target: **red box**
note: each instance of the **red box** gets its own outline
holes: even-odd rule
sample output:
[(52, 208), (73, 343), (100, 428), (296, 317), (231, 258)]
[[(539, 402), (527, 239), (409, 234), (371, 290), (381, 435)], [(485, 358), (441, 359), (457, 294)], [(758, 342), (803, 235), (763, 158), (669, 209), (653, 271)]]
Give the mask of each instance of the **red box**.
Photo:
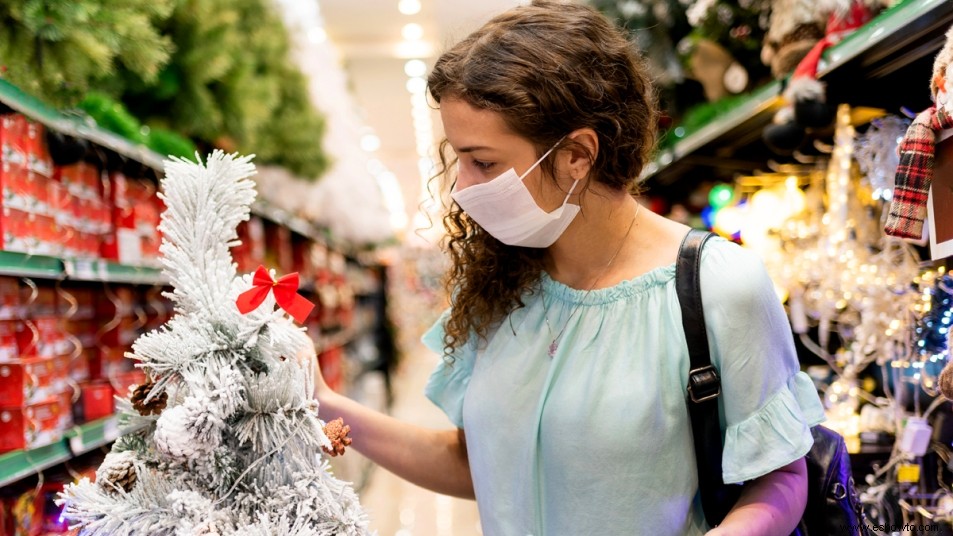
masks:
[(70, 387), (67, 380), (68, 374), (68, 363), (69, 357), (42, 358), (36, 357), (21, 359), (13, 363), (0, 364), (0, 408), (21, 407), (40, 402), (65, 391)]
[(17, 318), (19, 313), (20, 297), (20, 287), (18, 279), (13, 277), (0, 277), (0, 320), (8, 320)]
[(6, 174), (16, 170), (25, 170), (27, 166), (27, 156), (25, 132), (26, 126), (26, 118), (20, 114), (5, 114), (0, 116), (0, 173)]
[(0, 232), (2, 232), (2, 243), (0, 243), (0, 250), (27, 253), (31, 252), (32, 248), (32, 222), (29, 221), (29, 215), (25, 212), (4, 206), (0, 212)]
[(123, 317), (116, 326), (102, 333), (99, 339), (99, 343), (107, 346), (116, 347), (129, 346), (138, 338), (140, 325), (138, 319), (131, 317)]
[(253, 216), (246, 222), (240, 223), (237, 229), (238, 238), (241, 243), (232, 249), (232, 255), (238, 266), (239, 273), (250, 273), (265, 263), (265, 252), (264, 223), (260, 218)]
[(95, 350), (89, 349), (83, 349), (79, 354), (69, 360), (69, 370), (68, 377), (71, 382), (80, 383), (90, 380), (91, 376), (89, 355)]
[(102, 194), (102, 188), (99, 169), (92, 164), (85, 162), (81, 162), (68, 166), (57, 167), (54, 172), (54, 178), (63, 184), (64, 187), (74, 196), (92, 199), (93, 198), (101, 198)]
[(96, 308), (96, 316), (102, 319), (109, 320), (118, 317), (130, 317), (135, 315), (135, 308), (138, 303), (138, 296), (133, 286), (116, 286), (111, 288), (113, 295), (111, 299), (107, 296), (100, 295)]
[(19, 346), (17, 340), (17, 329), (18, 321), (0, 321), (0, 363), (7, 363), (15, 361), (19, 358)]
[(41, 124), (27, 118), (26, 125), (26, 151), (29, 168), (32, 172), (43, 176), (49, 178), (53, 176), (53, 165), (45, 139), (45, 127)]
[(94, 379), (107, 379), (111, 382), (117, 377), (134, 369), (134, 364), (133, 360), (126, 358), (125, 353), (131, 349), (128, 347), (100, 347), (96, 353), (90, 353), (90, 376)]
[(62, 438), (62, 432), (72, 426), (73, 422), (71, 406), (61, 396), (49, 399), (40, 403), (18, 408), (12, 408), (0, 409), (0, 452), (44, 446), (52, 443)]
[(116, 396), (124, 398), (131, 395), (130, 390), (145, 382), (146, 378), (144, 372), (140, 369), (134, 369), (122, 373), (116, 374), (109, 379)]
[(77, 405), (77, 419), (83, 422), (86, 422), (112, 415), (115, 411), (114, 404), (114, 391), (109, 382), (103, 380), (81, 383), (81, 394), (79, 403)]
[(36, 318), (54, 316), (57, 314), (57, 306), (58, 302), (55, 287), (42, 283), (37, 285), (36, 289), (27, 285), (20, 287), (20, 316), (24, 318)]

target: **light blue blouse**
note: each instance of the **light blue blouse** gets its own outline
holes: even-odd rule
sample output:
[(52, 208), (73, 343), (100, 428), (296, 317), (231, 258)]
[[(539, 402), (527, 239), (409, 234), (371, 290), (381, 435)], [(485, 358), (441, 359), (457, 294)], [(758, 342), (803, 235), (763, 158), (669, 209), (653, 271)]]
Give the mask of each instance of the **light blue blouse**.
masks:
[[(540, 290), (525, 297), (526, 306), (510, 314), (482, 343), (474, 338), (435, 368), (425, 394), (465, 431), (470, 467), (484, 533), (488, 536), (557, 535), (703, 535), (707, 528), (697, 495), (697, 475), (686, 402), (689, 360), (675, 288), (673, 264), (587, 295), (541, 275)], [(765, 474), (805, 456), (813, 443), (809, 427), (824, 421), (823, 408), (810, 378), (800, 370), (788, 321), (763, 265), (753, 253), (723, 239), (713, 239), (703, 250), (701, 284), (713, 363), (722, 375), (721, 411), (725, 443), (722, 472), (726, 483), (740, 483)], [(422, 339), (429, 348), (442, 354), (445, 314)], [(548, 346), (564, 324), (566, 328), (554, 359), (548, 356)]]

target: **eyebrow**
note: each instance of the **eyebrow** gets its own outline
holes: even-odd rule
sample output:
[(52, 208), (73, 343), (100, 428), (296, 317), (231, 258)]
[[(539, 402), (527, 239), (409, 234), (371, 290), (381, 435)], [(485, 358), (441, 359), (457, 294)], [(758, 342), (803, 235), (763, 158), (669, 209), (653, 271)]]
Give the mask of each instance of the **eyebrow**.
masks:
[(484, 150), (491, 149), (490, 147), (482, 146), (469, 146), (467, 147), (463, 147), (455, 151), (458, 153), (466, 153), (473, 152), (479, 150)]

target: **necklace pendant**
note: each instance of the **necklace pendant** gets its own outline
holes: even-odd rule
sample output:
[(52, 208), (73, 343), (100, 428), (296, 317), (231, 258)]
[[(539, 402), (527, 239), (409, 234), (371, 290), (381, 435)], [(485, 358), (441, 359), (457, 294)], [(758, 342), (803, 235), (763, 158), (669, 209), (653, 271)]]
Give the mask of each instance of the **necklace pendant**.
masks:
[(550, 358), (554, 358), (555, 354), (558, 349), (558, 343), (555, 339), (549, 346), (548, 350), (548, 354)]

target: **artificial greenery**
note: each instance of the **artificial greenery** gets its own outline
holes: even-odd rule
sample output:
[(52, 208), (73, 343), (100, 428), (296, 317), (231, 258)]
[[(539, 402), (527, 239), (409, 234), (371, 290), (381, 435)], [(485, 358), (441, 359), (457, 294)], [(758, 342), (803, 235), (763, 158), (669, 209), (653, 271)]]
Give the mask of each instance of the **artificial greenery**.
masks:
[(329, 161), (320, 144), (324, 131), (324, 120), (308, 99), (306, 78), (291, 64), (289, 38), (283, 24), (267, 0), (180, 0), (165, 29), (177, 47), (168, 65), (159, 73), (156, 83), (148, 84), (131, 75), (123, 99), (135, 114), (157, 125), (166, 124), (191, 137), (209, 144), (258, 155), (260, 162), (282, 165), (298, 176), (314, 180), (326, 170)]
[(178, 156), (193, 159), (196, 151), (196, 145), (188, 139), (167, 129), (145, 126), (129, 112), (123, 104), (100, 92), (90, 92), (87, 96), (77, 107), (82, 110), (96, 122), (98, 126), (122, 136), (131, 141), (145, 145), (154, 151), (165, 156)]
[(63, 108), (80, 107), (103, 127), (167, 155), (192, 156), (195, 141), (204, 148), (219, 147), (258, 155), (260, 162), (282, 165), (302, 178), (317, 179), (330, 164), (320, 144), (325, 128), (323, 117), (310, 103), (306, 79), (291, 62), (288, 33), (269, 0), (106, 0), (101, 2), (45, 0), (0, 0), (0, 75), (39, 99)]
[(173, 47), (171, 39), (156, 28), (168, 18), (176, 0), (114, 0), (100, 1), (78, 0), (0, 0), (0, 65), (2, 76), (29, 93), (57, 106), (71, 106), (82, 98), (89, 88), (95, 87), (106, 78), (114, 75), (119, 67), (150, 83), (154, 81), (159, 70), (168, 59)]

